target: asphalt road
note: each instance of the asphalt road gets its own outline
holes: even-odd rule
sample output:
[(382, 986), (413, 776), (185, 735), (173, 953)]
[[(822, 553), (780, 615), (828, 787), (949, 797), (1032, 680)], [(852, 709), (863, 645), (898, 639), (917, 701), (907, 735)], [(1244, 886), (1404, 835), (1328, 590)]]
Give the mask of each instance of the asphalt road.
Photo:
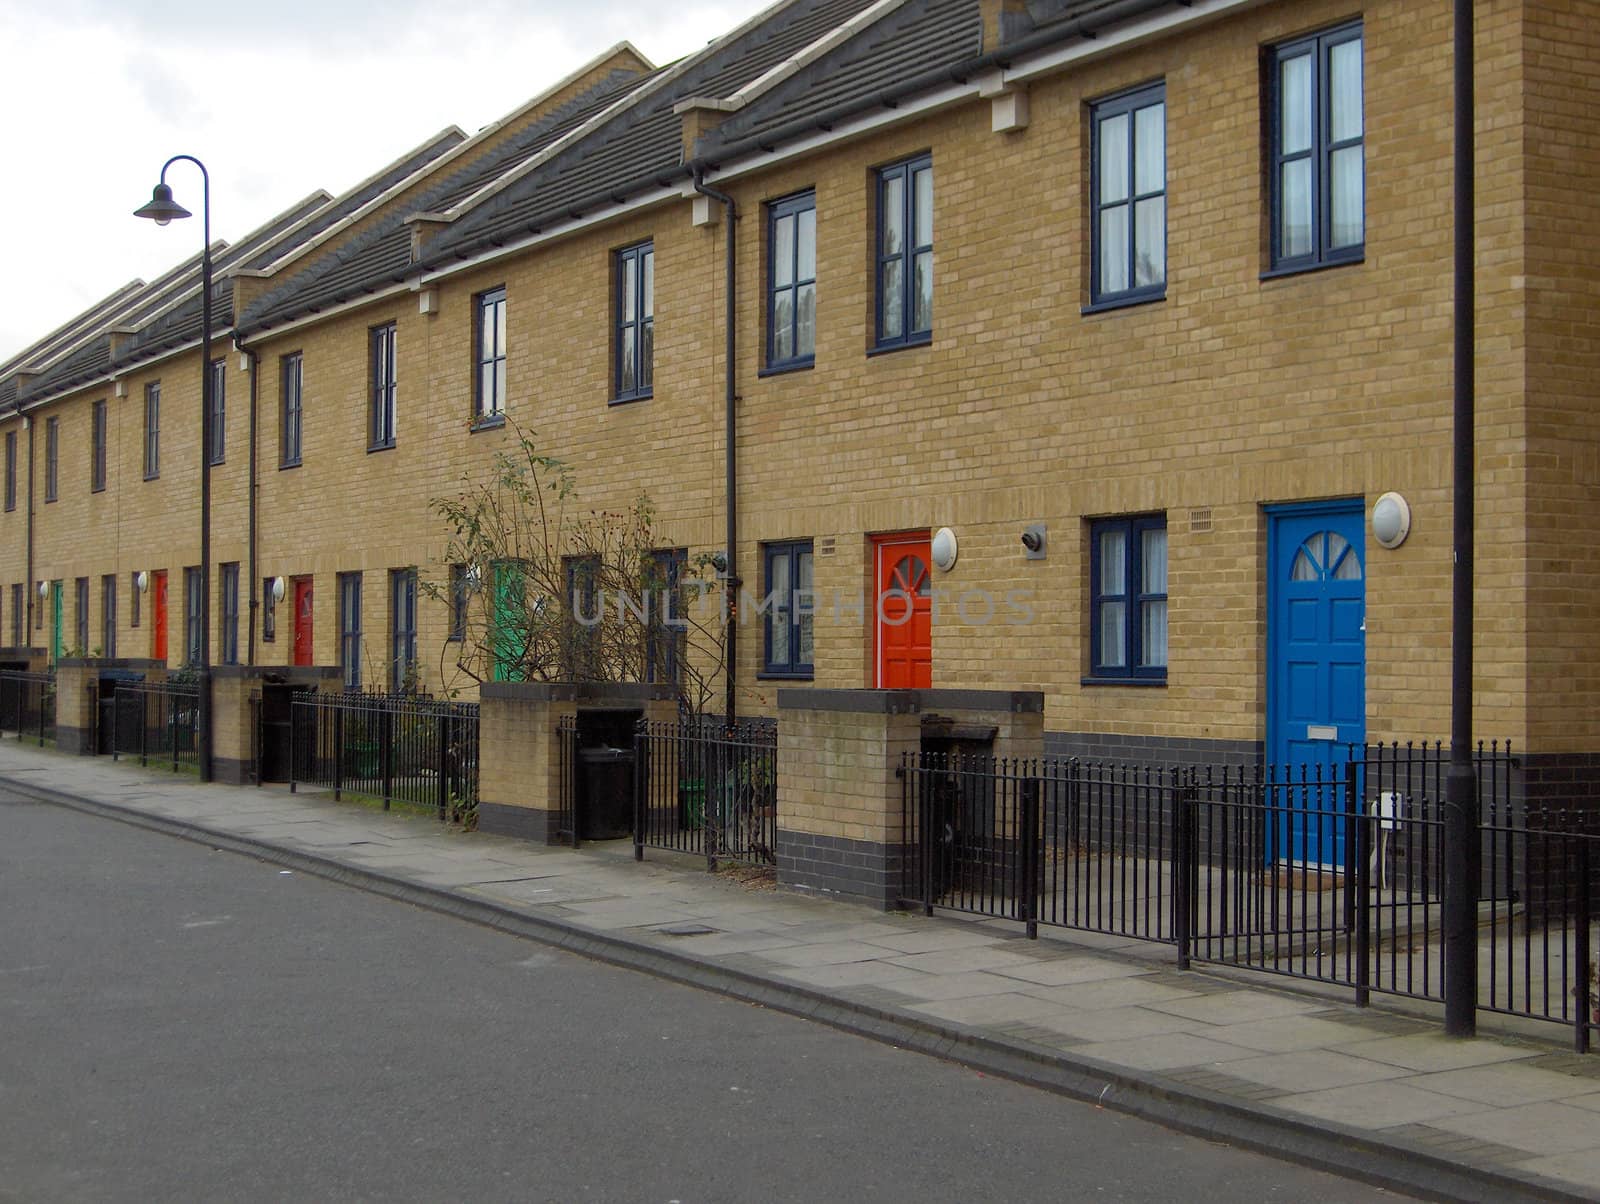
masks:
[(749, 1201), (1313, 1200), (1327, 1202), (1396, 1198), (1373, 1188), (1197, 1139), (807, 1022), (620, 969), (235, 855), (50, 806), (0, 797), (0, 1201), (330, 1200)]

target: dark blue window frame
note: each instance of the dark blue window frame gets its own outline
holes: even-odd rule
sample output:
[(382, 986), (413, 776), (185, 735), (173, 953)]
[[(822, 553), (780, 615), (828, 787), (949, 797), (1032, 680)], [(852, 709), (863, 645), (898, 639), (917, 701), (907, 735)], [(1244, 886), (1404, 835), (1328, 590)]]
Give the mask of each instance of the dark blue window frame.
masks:
[(117, 579), (115, 574), (102, 575), (102, 655), (109, 659), (115, 659), (117, 654)]
[(90, 582), (88, 577), (75, 578), (75, 599), (76, 645), (82, 655), (88, 655), (89, 649), (90, 614)]
[[(875, 349), (882, 350), (927, 344), (932, 337), (933, 205), (932, 155), (922, 155), (878, 170), (876, 177), (875, 314)], [(928, 276), (928, 311), (919, 317), (916, 311), (917, 271), (920, 265)], [(927, 180), (927, 203), (925, 215), (918, 203), (920, 180)], [(890, 237), (898, 226), (899, 240)]]
[(107, 453), (108, 435), (107, 402), (102, 399), (92, 403), (91, 420), (91, 492), (101, 492), (106, 489), (107, 479)]
[(653, 394), (653, 326), (654, 264), (653, 241), (648, 241), (615, 252), (613, 400), (618, 402), (650, 398)]
[[(1160, 684), (1167, 679), (1167, 647), (1164, 640), (1161, 664), (1147, 664), (1143, 638), (1144, 614), (1147, 607), (1160, 603), (1164, 618), (1167, 601), (1165, 563), (1161, 590), (1148, 589), (1143, 574), (1143, 535), (1150, 531), (1166, 531), (1166, 515), (1145, 515), (1093, 521), (1090, 528), (1090, 676), (1087, 683), (1123, 683)], [(1122, 590), (1104, 589), (1103, 535), (1117, 533), (1123, 534)], [(1105, 646), (1104, 617), (1106, 605), (1121, 605), (1123, 637), (1120, 643), (1121, 664), (1109, 663), (1102, 654)]]
[[(811, 630), (810, 615), (814, 590), (813, 540), (797, 540), (763, 545), (763, 600), (770, 600), (774, 590), (775, 566), (782, 563), (784, 576), (789, 584), (789, 598), (767, 607), (763, 614), (763, 676), (808, 679), (814, 676), (814, 649), (810, 660), (802, 656), (803, 636)], [(780, 627), (783, 631), (787, 654), (780, 659), (774, 656), (775, 633)], [(799, 600), (803, 594), (806, 600), (803, 606)]]
[(17, 468), (18, 464), (17, 447), (17, 436), (15, 431), (7, 431), (5, 441), (5, 462), (4, 507), (5, 511), (15, 511), (17, 502)]
[(474, 316), (474, 427), (481, 428), (501, 425), (504, 421), (507, 386), (507, 293), (503, 285), (479, 293), (475, 299)]
[[(815, 364), (816, 202), (813, 190), (768, 204), (767, 368), (774, 370), (799, 369)], [(809, 237), (809, 261), (804, 247)], [(802, 320), (802, 314), (809, 312), (809, 323)]]
[(650, 552), (649, 607), (646, 635), (646, 682), (676, 684), (680, 678), (687, 637), (684, 621), (684, 601), (681, 588), (683, 572), (687, 562), (687, 549), (663, 549)]
[(398, 694), (407, 684), (417, 663), (417, 621), (416, 617), (418, 576), (415, 568), (390, 570), (391, 642), (390, 691)]
[(145, 390), (144, 469), (144, 480), (158, 479), (160, 475), (160, 411), (161, 391), (159, 382), (146, 383)]
[(191, 666), (199, 664), (202, 634), (201, 629), (201, 612), (202, 594), (201, 569), (197, 566), (188, 566), (184, 568), (185, 634), (185, 664)]
[(280, 468), (300, 466), (302, 450), (303, 364), (302, 352), (295, 352), (283, 356), (280, 362), (280, 372), (282, 401), (280, 423)]
[(44, 482), (44, 500), (47, 504), (58, 500), (59, 469), (59, 419), (53, 416), (46, 419)]
[(449, 566), (449, 590), (450, 622), (446, 640), (452, 642), (464, 642), (466, 634), (469, 590), (467, 565), (463, 563), (454, 563)]
[(237, 664), (239, 660), (238, 628), (239, 624), (239, 586), (240, 566), (238, 562), (229, 562), (220, 565), (220, 608), (221, 614), (220, 637), (220, 661), (224, 664)]
[(340, 647), (340, 665), (343, 672), (343, 685), (346, 691), (355, 692), (361, 690), (361, 607), (362, 575), (359, 571), (337, 574), (339, 601)]
[(223, 358), (212, 360), (209, 367), (209, 401), (210, 405), (208, 429), (209, 439), (209, 463), (213, 465), (225, 463), (226, 423), (226, 364)]
[[(1364, 53), (1362, 22), (1358, 21), (1271, 47), (1267, 56), (1266, 87), (1270, 141), (1269, 169), (1270, 275), (1362, 261), (1364, 257), (1365, 233), (1364, 104), (1365, 83), (1363, 62), (1361, 107), (1363, 115), (1360, 134), (1335, 140), (1332, 122), (1331, 55), (1336, 47), (1355, 41)], [(1361, 240), (1335, 247), (1332, 220), (1333, 156), (1354, 148), (1361, 158)], [(1309, 163), (1310, 250), (1300, 254), (1287, 254), (1283, 245), (1284, 173), (1286, 165), (1302, 161)], [(1309, 60), (1310, 111), (1309, 146), (1285, 151), (1283, 123), (1283, 65), (1303, 57)]]
[(370, 400), (369, 405), (369, 451), (392, 449), (396, 442), (396, 404), (397, 324), (392, 322), (369, 329)]
[[(1165, 84), (1157, 83), (1094, 103), (1091, 109), (1091, 308), (1163, 299), (1166, 293), (1166, 217)], [(1161, 107), (1161, 178), (1159, 188), (1141, 188), (1137, 168), (1139, 154), (1144, 147), (1137, 114)], [(1138, 284), (1138, 263), (1141, 250), (1149, 250), (1140, 243), (1137, 215), (1141, 207), (1154, 204), (1158, 199), (1161, 203), (1159, 278), (1144, 284)], [(1107, 253), (1106, 220), (1117, 212), (1125, 212), (1125, 246), (1118, 247), (1126, 288), (1105, 287)], [(1124, 115), (1127, 119), (1118, 141), (1124, 178), (1114, 183), (1117, 199), (1106, 201), (1108, 159), (1113, 147), (1105, 128), (1109, 122)]]

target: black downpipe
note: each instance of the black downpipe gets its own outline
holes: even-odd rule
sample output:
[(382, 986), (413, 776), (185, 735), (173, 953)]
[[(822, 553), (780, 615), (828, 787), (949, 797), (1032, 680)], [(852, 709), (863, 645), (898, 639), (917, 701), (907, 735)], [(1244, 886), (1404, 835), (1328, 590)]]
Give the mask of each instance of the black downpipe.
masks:
[(249, 359), (249, 440), (247, 513), (248, 517), (248, 577), (247, 581), (249, 625), (247, 665), (255, 665), (257, 656), (257, 634), (259, 626), (259, 573), (257, 552), (258, 536), (258, 372), (259, 358), (256, 352), (246, 348), (236, 337), (234, 346)]
[(737, 716), (737, 659), (741, 581), (738, 570), (737, 432), (735, 267), (737, 208), (731, 196), (704, 183), (703, 169), (696, 167), (692, 176), (696, 191), (722, 204), (725, 211), (726, 236), (725, 275), (726, 312), (725, 323), (725, 423), (726, 564), (724, 569), (727, 609), (725, 684), (725, 722), (731, 729)]
[(1443, 934), (1445, 1033), (1457, 1037), (1474, 1036), (1477, 1001), (1477, 945), (1476, 914), (1480, 853), (1475, 774), (1471, 751), (1473, 647), (1475, 436), (1475, 292), (1474, 61), (1472, 0), (1454, 0), (1454, 294), (1453, 537), (1451, 701), (1451, 761), (1446, 781)]
[(28, 437), (27, 510), (26, 514), (27, 536), (27, 578), (25, 586), (26, 609), (23, 647), (30, 646), (34, 629), (34, 608), (36, 601), (34, 576), (35, 524), (35, 486), (34, 421), (31, 416), (24, 416), (24, 424)]

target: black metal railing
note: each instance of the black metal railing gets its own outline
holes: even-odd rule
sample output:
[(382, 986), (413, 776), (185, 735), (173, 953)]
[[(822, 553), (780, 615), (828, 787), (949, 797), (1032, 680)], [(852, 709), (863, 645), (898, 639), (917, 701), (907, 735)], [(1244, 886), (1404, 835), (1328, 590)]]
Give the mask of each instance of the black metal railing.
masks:
[(441, 821), (473, 812), (478, 800), (479, 704), (400, 695), (307, 693), (295, 696), (291, 704), (291, 791), (303, 784), (331, 790), (337, 799), (348, 793), (379, 799), (386, 811), (395, 803), (436, 810)]
[(168, 682), (117, 682), (113, 700), (112, 758), (137, 757), (141, 766), (166, 763), (174, 771), (187, 768), (198, 771), (199, 690), (197, 685)]
[(634, 743), (634, 843), (638, 858), (646, 847), (703, 855), (713, 867), (719, 859), (775, 865), (777, 797), (777, 729), (769, 724), (738, 724), (730, 727), (711, 719), (686, 718), (674, 721), (641, 722), (636, 729)]
[(0, 670), (0, 731), (13, 731), (22, 739), (36, 740), (40, 747), (55, 739), (56, 715), (56, 689), (54, 675), (50, 673), (16, 670)]
[[(1363, 1005), (1373, 992), (1442, 1000), (1442, 810), (1449, 755), (1438, 744), (1352, 746), (1332, 765), (1295, 767), (1161, 767), (918, 753), (903, 757), (903, 902), (1018, 920), (1034, 935), (1043, 923), (1173, 944), (1181, 967), (1202, 961), (1350, 987)], [(1600, 895), (1600, 834), (1573, 828), (1532, 827), (1518, 811), (1511, 783), (1516, 761), (1503, 745), (1482, 745), (1476, 752), (1482, 844), (1478, 894), (1481, 1008), (1569, 1025), (1581, 1050), (1600, 1023), (1595, 925)]]

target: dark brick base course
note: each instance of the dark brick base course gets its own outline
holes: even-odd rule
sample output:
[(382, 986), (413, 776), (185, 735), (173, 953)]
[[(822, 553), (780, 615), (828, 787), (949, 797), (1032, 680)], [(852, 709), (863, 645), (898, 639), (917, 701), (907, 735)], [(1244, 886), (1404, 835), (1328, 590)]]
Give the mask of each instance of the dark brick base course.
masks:
[(253, 784), (255, 780), (252, 761), (213, 756), (212, 763), (213, 780), (220, 783), (232, 785), (242, 785)]
[(477, 810), (477, 830), (487, 834), (510, 836), (543, 844), (556, 844), (558, 813), (489, 802), (480, 801)]
[(826, 836), (780, 830), (777, 834), (777, 874), (780, 885), (805, 893), (856, 900), (887, 910), (900, 907), (903, 855), (900, 847)]
[(56, 733), (56, 740), (58, 751), (79, 755), (93, 755), (95, 751), (95, 731), (91, 728), (78, 728), (58, 726)]
[(1132, 762), (1157, 768), (1204, 765), (1252, 768), (1262, 763), (1264, 751), (1260, 741), (1136, 736), (1101, 733), (1047, 731), (1044, 735), (1044, 752), (1047, 757), (1070, 758), (1101, 762)]

